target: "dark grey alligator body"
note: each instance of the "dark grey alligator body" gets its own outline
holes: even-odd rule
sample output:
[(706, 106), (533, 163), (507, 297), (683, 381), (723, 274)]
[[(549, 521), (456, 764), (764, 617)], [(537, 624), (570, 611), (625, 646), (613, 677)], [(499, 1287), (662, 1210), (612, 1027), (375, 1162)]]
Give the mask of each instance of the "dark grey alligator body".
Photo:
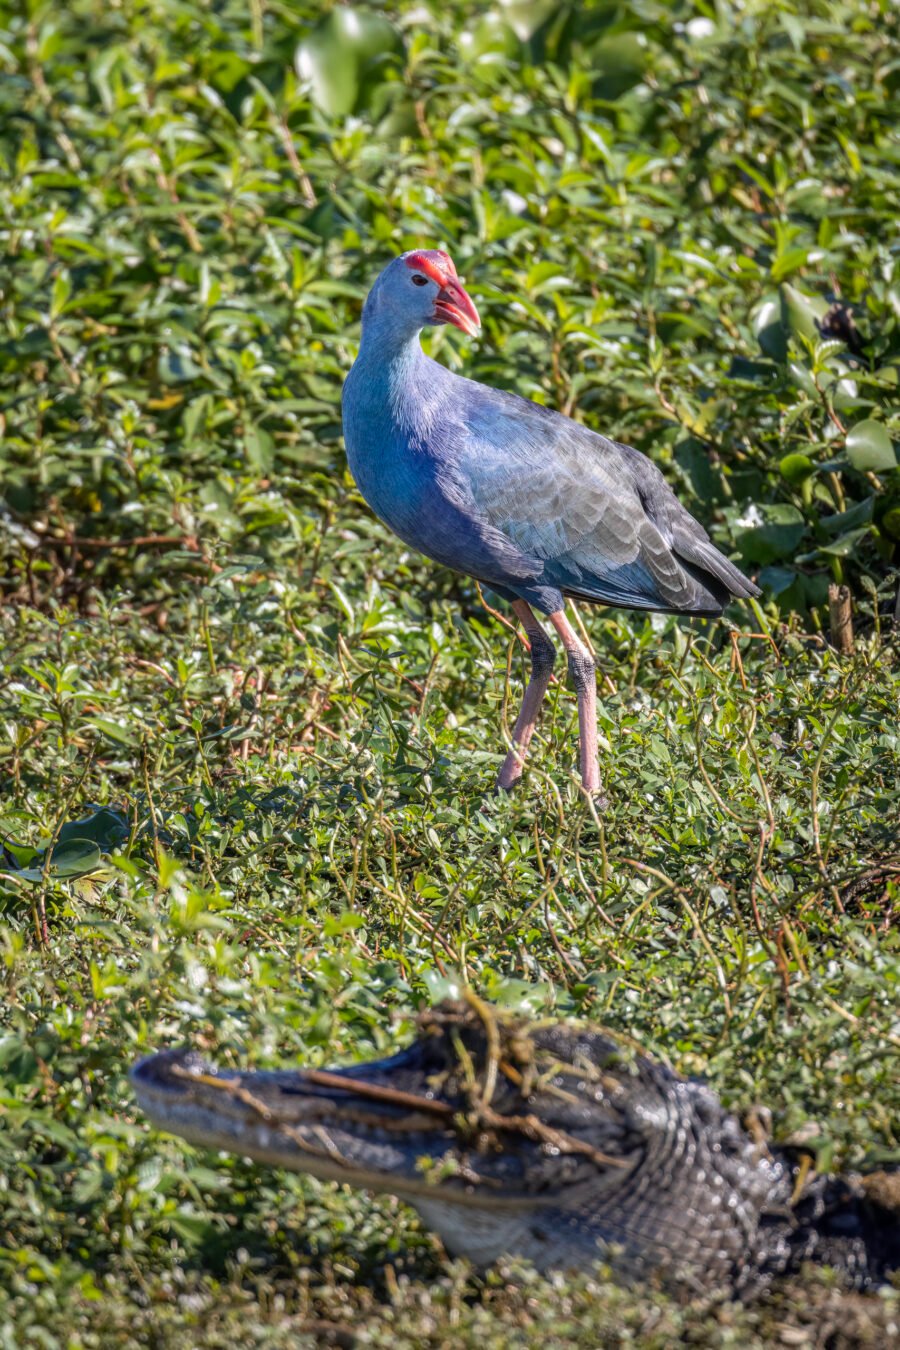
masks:
[(237, 1152), (266, 1162), (397, 1195), (413, 1205), (451, 1251), (486, 1265), (505, 1253), (528, 1257), (539, 1267), (585, 1267), (604, 1259), (626, 1278), (655, 1277), (689, 1290), (718, 1288), (747, 1298), (807, 1259), (835, 1266), (858, 1290), (874, 1286), (900, 1264), (900, 1176), (878, 1173), (868, 1177), (806, 1177), (791, 1155), (752, 1138), (709, 1090), (624, 1047), (607, 1035), (584, 1027), (506, 1019), (475, 1000), (445, 1004), (420, 1018), (419, 1036), (410, 1048), (391, 1058), (337, 1071), (218, 1073), (190, 1051), (163, 1052), (141, 1062), (131, 1075), (140, 1105), (156, 1124), (195, 1142)]

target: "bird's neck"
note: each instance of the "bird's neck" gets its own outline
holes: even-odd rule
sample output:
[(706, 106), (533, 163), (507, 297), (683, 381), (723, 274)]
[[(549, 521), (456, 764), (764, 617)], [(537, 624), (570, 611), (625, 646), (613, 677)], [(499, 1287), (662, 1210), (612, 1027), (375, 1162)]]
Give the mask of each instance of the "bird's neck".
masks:
[(364, 310), (358, 361), (366, 365), (371, 363), (383, 368), (388, 365), (400, 372), (413, 372), (418, 365), (426, 360), (420, 344), (421, 328), (411, 329), (400, 327), (378, 314), (367, 314)]
[(366, 419), (370, 433), (376, 423), (383, 424), (387, 433), (399, 432), (405, 438), (421, 439), (433, 424), (442, 400), (445, 370), (428, 358), (422, 350), (419, 339), (420, 330), (398, 332), (396, 326), (367, 321), (364, 315), (361, 343), (353, 373), (350, 406)]

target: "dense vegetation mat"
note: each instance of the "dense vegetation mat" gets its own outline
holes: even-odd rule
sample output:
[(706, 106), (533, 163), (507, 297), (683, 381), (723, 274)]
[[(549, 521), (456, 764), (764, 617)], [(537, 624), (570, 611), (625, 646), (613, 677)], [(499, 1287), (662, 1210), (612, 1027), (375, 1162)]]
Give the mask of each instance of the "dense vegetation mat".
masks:
[[(125, 1073), (140, 1052), (188, 1039), (226, 1063), (332, 1063), (381, 1052), (409, 1033), (415, 1011), (465, 978), (499, 1002), (602, 1019), (686, 1073), (703, 1073), (731, 1107), (769, 1107), (776, 1139), (800, 1134), (822, 1167), (898, 1159), (898, 672), (892, 639), (898, 541), (897, 386), (897, 12), (886, 2), (756, 6), (509, 4), (476, 16), (461, 3), (322, 13), (312, 4), (75, 1), (19, 7), (0, 18), (0, 398), (0, 972), (0, 1343), (9, 1346), (335, 1344), (551, 1344), (884, 1345), (897, 1330), (897, 1296), (850, 1299), (813, 1274), (761, 1309), (689, 1309), (602, 1280), (477, 1277), (446, 1262), (406, 1209), (194, 1151), (137, 1121)], [(414, 243), (449, 244), (487, 322), (477, 346), (437, 333), (431, 350), (458, 369), (546, 401), (650, 452), (722, 548), (760, 577), (773, 642), (663, 619), (584, 615), (600, 659), (607, 811), (598, 818), (577, 793), (573, 695), (555, 685), (521, 792), (495, 799), (499, 723), (518, 698), (527, 658), (469, 585), (408, 554), (367, 515), (343, 468), (337, 394), (355, 347), (362, 294), (388, 254)], [(858, 637), (855, 654), (838, 657), (822, 641), (828, 581), (851, 585)]]

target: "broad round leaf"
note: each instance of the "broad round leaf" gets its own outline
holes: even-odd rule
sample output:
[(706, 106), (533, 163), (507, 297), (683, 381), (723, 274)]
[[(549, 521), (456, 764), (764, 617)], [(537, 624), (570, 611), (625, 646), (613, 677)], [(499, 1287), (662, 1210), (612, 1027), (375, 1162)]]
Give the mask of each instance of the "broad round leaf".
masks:
[(121, 844), (129, 836), (129, 822), (122, 812), (106, 807), (98, 807), (89, 814), (78, 820), (65, 823), (59, 831), (58, 845), (76, 840), (89, 841), (95, 844), (104, 852), (110, 852)]
[(897, 468), (897, 458), (891, 439), (884, 425), (872, 419), (866, 419), (850, 429), (847, 435), (846, 445), (848, 458), (854, 468), (861, 471), (882, 472)]
[(788, 367), (789, 373), (795, 386), (810, 398), (815, 400), (819, 397), (815, 382), (810, 371), (800, 361), (790, 361)]
[[(55, 845), (50, 856), (49, 877), (54, 878), (70, 878), (82, 876), (96, 869), (102, 862), (101, 850), (92, 839), (70, 837)], [(0, 868), (0, 872), (6, 872), (12, 875), (19, 881), (38, 883), (44, 879), (45, 871), (46, 853), (29, 850), (31, 854), (27, 866), (15, 867), (17, 859), (11, 849), (6, 849), (11, 861), (9, 866)], [(24, 850), (18, 849), (17, 853), (22, 854)]]
[(379, 58), (402, 55), (404, 49), (402, 39), (391, 23), (379, 15), (345, 6), (338, 6), (327, 15), (297, 48), (295, 62), (298, 75), (308, 86), (312, 100), (328, 115), (335, 118), (345, 117), (355, 110), (367, 84), (367, 95), (372, 93), (372, 81), (366, 78)]
[(19, 873), (30, 866), (41, 855), (41, 851), (27, 845), (21, 845), (9, 840), (3, 840), (0, 844), (0, 871), (7, 871)]
[(801, 453), (793, 453), (783, 457), (779, 464), (780, 472), (785, 479), (793, 484), (800, 483), (815, 472), (815, 465), (809, 457)]
[(82, 838), (70, 838), (64, 842), (57, 844), (52, 851), (50, 872), (52, 876), (61, 878), (81, 876), (96, 869), (102, 862), (101, 850), (93, 840)]
[(599, 43), (591, 52), (591, 63), (594, 75), (593, 90), (595, 97), (614, 102), (641, 81), (647, 65), (648, 55), (646, 47), (641, 45), (638, 35), (630, 32), (613, 36)]
[(559, 10), (554, 0), (501, 0), (501, 5), (504, 16), (517, 37), (524, 42), (528, 41), (547, 20)]
[(486, 14), (470, 28), (461, 33), (459, 41), (460, 54), (467, 60), (477, 61), (483, 58), (491, 58), (495, 60), (502, 57), (517, 58), (520, 54), (520, 44), (511, 27), (497, 14)]
[(330, 15), (313, 33), (298, 46), (295, 59), (296, 69), (301, 80), (308, 86), (311, 99), (324, 112), (332, 118), (345, 117), (351, 112), (356, 102), (359, 88), (359, 75), (357, 61), (343, 44), (337, 28)]
[(832, 402), (837, 411), (848, 411), (856, 406), (859, 395), (859, 390), (857, 381), (849, 377), (842, 377), (837, 382), (831, 394)]

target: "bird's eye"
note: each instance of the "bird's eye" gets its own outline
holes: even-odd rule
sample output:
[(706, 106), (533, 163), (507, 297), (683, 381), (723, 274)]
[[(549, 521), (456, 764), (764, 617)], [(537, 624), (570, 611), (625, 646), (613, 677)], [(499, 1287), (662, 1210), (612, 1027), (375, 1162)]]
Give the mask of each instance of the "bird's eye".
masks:
[(427, 278), (420, 274), (413, 274), (412, 279), (413, 283), (418, 286), (423, 286), (428, 284)]

